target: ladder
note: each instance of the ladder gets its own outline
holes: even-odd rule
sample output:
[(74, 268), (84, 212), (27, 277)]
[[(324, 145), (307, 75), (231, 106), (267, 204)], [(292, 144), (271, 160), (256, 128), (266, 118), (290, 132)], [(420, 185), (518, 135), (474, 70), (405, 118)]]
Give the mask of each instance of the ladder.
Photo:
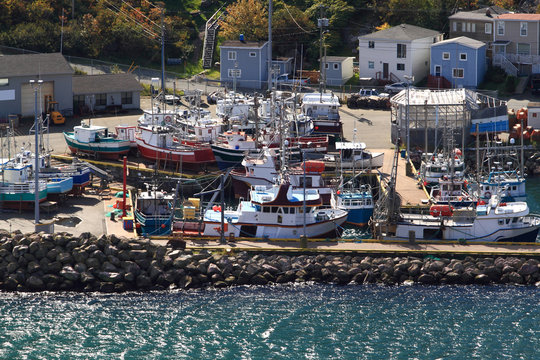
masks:
[(216, 36), (217, 30), (220, 24), (220, 21), (225, 13), (222, 9), (224, 7), (220, 7), (212, 16), (206, 23), (205, 30), (205, 35), (203, 47), (203, 68), (208, 69), (212, 67), (212, 62), (214, 53)]

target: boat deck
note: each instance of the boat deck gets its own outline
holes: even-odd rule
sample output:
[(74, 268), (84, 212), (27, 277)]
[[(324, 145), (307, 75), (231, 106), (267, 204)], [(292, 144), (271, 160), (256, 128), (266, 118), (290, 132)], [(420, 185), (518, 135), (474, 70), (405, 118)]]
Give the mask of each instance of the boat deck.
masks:
[[(416, 176), (412, 177), (406, 175), (406, 168), (407, 160), (400, 156), (398, 163), (396, 187), (397, 192), (400, 194), (403, 200), (402, 205), (426, 205), (429, 198), (429, 195), (424, 187), (419, 187), (419, 181)], [(383, 166), (379, 171), (385, 176), (390, 177), (392, 168), (395, 149), (378, 149), (380, 150), (373, 149), (372, 152), (384, 152), (384, 161)]]

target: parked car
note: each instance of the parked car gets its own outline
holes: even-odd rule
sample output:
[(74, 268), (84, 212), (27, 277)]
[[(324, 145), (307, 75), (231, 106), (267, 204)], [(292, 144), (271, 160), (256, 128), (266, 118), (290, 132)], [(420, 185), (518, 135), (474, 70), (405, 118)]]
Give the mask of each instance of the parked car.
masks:
[(531, 92), (533, 95), (537, 95), (540, 94), (540, 74), (532, 74), (530, 80), (530, 84)]
[(375, 89), (360, 89), (358, 93), (357, 94), (362, 97), (367, 97), (374, 96), (384, 98), (388, 98), (390, 95), (387, 93), (380, 93)]
[(384, 90), (385, 88), (385, 91), (391, 94), (395, 94), (398, 93), (403, 90), (407, 89), (408, 87), (413, 88), (415, 87), (406, 82), (396, 82), (398, 83), (389, 84), (385, 85)]

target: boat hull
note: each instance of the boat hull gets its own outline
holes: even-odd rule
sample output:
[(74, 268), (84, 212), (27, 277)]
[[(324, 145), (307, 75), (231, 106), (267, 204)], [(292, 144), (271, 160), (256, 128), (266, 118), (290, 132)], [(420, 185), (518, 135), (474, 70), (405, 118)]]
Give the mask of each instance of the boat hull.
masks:
[(365, 208), (361, 209), (347, 209), (348, 213), (347, 219), (346, 223), (362, 227), (368, 225), (368, 223), (373, 214), (373, 208)]
[(138, 211), (135, 211), (135, 216), (137, 233), (143, 236), (160, 236), (169, 235), (172, 229), (171, 226), (171, 216), (148, 216), (143, 214)]
[(211, 149), (218, 166), (221, 170), (226, 170), (230, 168), (240, 167), (245, 155), (249, 153), (249, 150), (237, 149), (229, 149), (219, 146), (215, 145), (211, 145)]
[(73, 133), (68, 133), (64, 132), (64, 137), (70, 150), (73, 154), (84, 153), (95, 155), (99, 157), (113, 159), (118, 159), (120, 156), (128, 154), (130, 147), (129, 141), (118, 140), (116, 141), (106, 141), (90, 143), (83, 143), (74, 138)]
[(169, 163), (178, 164), (192, 168), (199, 168), (205, 165), (210, 164), (215, 162), (214, 156), (210, 147), (206, 146), (188, 146), (184, 149), (174, 149), (164, 148), (149, 144), (140, 138), (137, 139), (138, 150), (143, 157), (150, 160), (159, 161), (165, 161)]
[[(35, 193), (24, 192), (26, 193), (0, 193), (0, 203), (2, 208), (6, 209), (25, 210), (29, 210), (34, 209), (35, 199)], [(40, 190), (38, 194), (40, 203), (47, 199), (47, 189), (42, 189), (44, 190)]]

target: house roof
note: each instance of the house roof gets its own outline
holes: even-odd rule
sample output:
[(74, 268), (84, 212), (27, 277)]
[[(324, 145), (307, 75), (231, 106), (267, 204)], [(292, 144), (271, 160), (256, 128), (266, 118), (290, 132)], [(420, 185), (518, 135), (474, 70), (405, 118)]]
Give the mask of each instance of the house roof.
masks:
[(510, 20), (531, 21), (540, 21), (540, 14), (525, 14), (522, 13), (518, 14), (502, 14), (497, 16), (497, 19), (506, 20)]
[(237, 47), (254, 48), (261, 48), (268, 42), (266, 41), (248, 41), (232, 40), (228, 40), (223, 42), (220, 46), (221, 47), (232, 47), (239, 48)]
[(74, 95), (76, 95), (122, 92), (129, 91), (141, 91), (142, 87), (132, 73), (121, 73), (119, 74), (84, 75), (73, 76), (72, 86)]
[(4, 55), (0, 56), (0, 77), (32, 76), (47, 75), (74, 74), (73, 70), (61, 53), (45, 53), (43, 54), (32, 54), (10, 55)]
[(463, 36), (459, 36), (461, 37), (458, 37), (446, 40), (434, 44), (430, 47), (434, 47), (446, 44), (456, 43), (471, 48), (477, 49), (482, 47), (486, 45), (485, 43), (480, 41)]
[(353, 58), (354, 60), (354, 57), (350, 57), (336, 56), (326, 56), (326, 61), (329, 62), (342, 62), (350, 58)]
[[(492, 6), (470, 11), (461, 11), (454, 14), (449, 17), (449, 19), (477, 20), (481, 20), (485, 21), (488, 20), (493, 20), (497, 15), (509, 13), (510, 11), (497, 6)], [(487, 14), (489, 10), (489, 15)]]
[(359, 37), (359, 39), (370, 40), (381, 39), (409, 41), (438, 35), (441, 34), (437, 31), (428, 29), (412, 25), (406, 24), (400, 24), (402, 25), (395, 26), (388, 29), (378, 31), (370, 34), (364, 35)]

